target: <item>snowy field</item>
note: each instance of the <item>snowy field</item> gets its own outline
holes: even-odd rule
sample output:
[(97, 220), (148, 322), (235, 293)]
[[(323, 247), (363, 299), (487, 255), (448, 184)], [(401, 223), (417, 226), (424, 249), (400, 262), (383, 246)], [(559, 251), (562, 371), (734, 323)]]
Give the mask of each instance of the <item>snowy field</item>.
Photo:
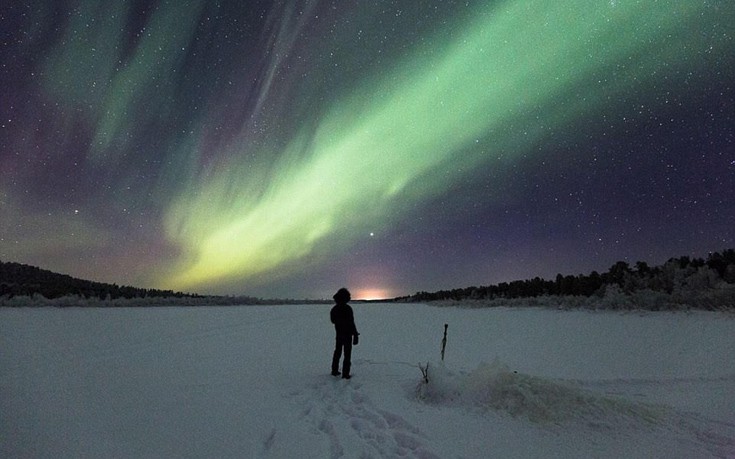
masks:
[[(336, 379), (329, 375), (333, 338), (328, 305), (93, 309), (0, 309), (0, 457), (219, 457), (325, 458), (334, 457), (499, 458), (582, 457), (670, 458), (735, 457), (735, 315), (709, 312), (623, 313), (522, 308), (468, 309), (415, 305), (353, 304), (361, 341), (353, 353), (353, 380)], [(440, 364), (440, 345), (444, 323), (449, 324), (445, 361)], [(423, 384), (419, 363), (429, 362), (429, 384)]]

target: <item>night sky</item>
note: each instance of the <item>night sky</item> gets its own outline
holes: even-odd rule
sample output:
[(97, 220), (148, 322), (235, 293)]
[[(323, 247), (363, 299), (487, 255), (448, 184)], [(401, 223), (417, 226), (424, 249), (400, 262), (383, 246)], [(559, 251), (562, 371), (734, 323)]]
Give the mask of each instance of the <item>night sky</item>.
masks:
[(615, 261), (662, 263), (674, 255), (706, 256), (708, 252), (735, 247), (735, 2), (690, 0), (323, 1), (135, 1), (8, 1), (0, 9), (0, 260), (21, 262), (92, 280), (193, 292), (288, 298), (327, 298), (344, 285), (357, 297), (385, 297), (529, 278), (606, 271)]

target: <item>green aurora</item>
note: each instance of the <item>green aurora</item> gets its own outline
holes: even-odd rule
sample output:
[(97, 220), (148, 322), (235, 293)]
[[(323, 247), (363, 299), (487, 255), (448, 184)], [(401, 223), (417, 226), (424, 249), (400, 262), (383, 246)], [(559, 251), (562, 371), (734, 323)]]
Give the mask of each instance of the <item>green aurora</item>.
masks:
[(65, 2), (12, 3), (3, 14), (1, 85), (6, 88), (0, 110), (0, 260), (26, 263), (92, 280), (205, 293), (323, 298), (344, 284), (358, 296), (393, 296), (427, 290), (602, 269), (621, 258), (661, 263), (669, 256), (718, 250), (734, 244), (735, 145), (733, 98), (735, 71), (735, 8), (730, 1), (547, 0), (463, 1), (230, 1), (80, 0), (72, 5)]
[(575, 121), (594, 115), (602, 103), (631, 90), (645, 92), (649, 85), (691, 65), (692, 56), (681, 56), (682, 48), (693, 53), (709, 44), (705, 37), (689, 33), (688, 27), (717, 13), (698, 2), (661, 2), (515, 1), (478, 9), (455, 37), (437, 47), (416, 50), (390, 70), (366, 79), (319, 120), (317, 128), (295, 138), (282, 153), (277, 174), (268, 178), (268, 185), (260, 194), (247, 192), (264, 179), (236, 154), (204, 180), (193, 180), (166, 213), (166, 235), (185, 251), (178, 270), (162, 283), (170, 288), (195, 290), (226, 280), (247, 278), (309, 255), (316, 245), (325, 240), (335, 243), (335, 233), (350, 230), (338, 241), (346, 246), (376, 222), (389, 222), (397, 209), (442, 192), (478, 164), (509, 161), (528, 152), (550, 131), (563, 130), (573, 137)]

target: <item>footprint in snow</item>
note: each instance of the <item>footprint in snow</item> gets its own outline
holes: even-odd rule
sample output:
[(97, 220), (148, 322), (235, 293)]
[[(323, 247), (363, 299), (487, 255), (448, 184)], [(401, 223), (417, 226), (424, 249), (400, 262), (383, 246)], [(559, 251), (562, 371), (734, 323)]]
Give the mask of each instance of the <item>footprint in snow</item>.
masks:
[(414, 426), (398, 414), (378, 407), (362, 389), (364, 383), (352, 380), (347, 383), (336, 378), (332, 383), (316, 382), (295, 396), (302, 407), (299, 411), (301, 418), (312, 425), (312, 432), (316, 435), (323, 436), (325, 442), (329, 445), (330, 457), (335, 458), (346, 456), (353, 457), (412, 457), (426, 459), (434, 459), (439, 457), (428, 450), (425, 444), (425, 436)]

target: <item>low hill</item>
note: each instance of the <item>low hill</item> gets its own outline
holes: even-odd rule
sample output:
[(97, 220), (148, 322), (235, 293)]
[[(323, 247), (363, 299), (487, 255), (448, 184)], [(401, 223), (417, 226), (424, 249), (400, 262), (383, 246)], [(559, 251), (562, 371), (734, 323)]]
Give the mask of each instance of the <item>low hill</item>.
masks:
[(12, 262), (0, 262), (0, 297), (11, 298), (15, 296), (26, 296), (41, 295), (48, 299), (53, 299), (68, 296), (78, 296), (86, 298), (113, 299), (124, 298), (128, 299), (137, 298), (199, 298), (199, 295), (165, 290), (146, 289), (84, 280), (46, 270), (33, 266)]
[(177, 306), (188, 305), (205, 306), (309, 304), (320, 304), (330, 302), (326, 300), (294, 299), (266, 299), (247, 296), (229, 296), (203, 295), (165, 290), (149, 289), (90, 281), (20, 263), (0, 261), (0, 307), (50, 306), (65, 307), (71, 306), (92, 307), (125, 306), (129, 307), (140, 306)]

